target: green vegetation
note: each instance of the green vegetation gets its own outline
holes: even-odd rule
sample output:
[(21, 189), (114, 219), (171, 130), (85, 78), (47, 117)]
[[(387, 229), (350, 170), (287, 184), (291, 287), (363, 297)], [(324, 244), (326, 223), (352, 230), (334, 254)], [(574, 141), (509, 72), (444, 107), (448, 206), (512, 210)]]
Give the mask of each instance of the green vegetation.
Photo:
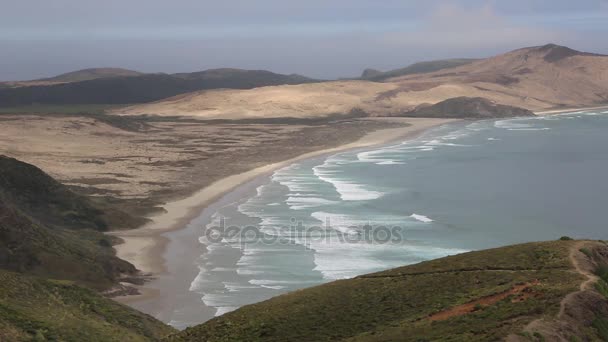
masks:
[(593, 256), (592, 251), (587, 248), (582, 248), (581, 247), (580, 252), (586, 255), (587, 257), (592, 258)]
[(592, 324), (592, 325), (596, 330), (597, 331), (600, 338), (604, 341), (608, 341), (608, 319), (605, 317), (596, 317)]
[(92, 229), (105, 232), (111, 228), (133, 228), (147, 222), (143, 219), (134, 217), (115, 208), (104, 207), (90, 198), (76, 194), (33, 165), (27, 164), (11, 158), (0, 155), (0, 197), (5, 202), (17, 208), (24, 214), (38, 222), (50, 227), (77, 229)]
[[(566, 294), (576, 291), (584, 277), (571, 271), (572, 266), (567, 255), (574, 242), (568, 240), (542, 243), (532, 243), (458, 255), (332, 283), (283, 295), (258, 304), (250, 305), (170, 337), (170, 341), (202, 340), (207, 341), (283, 341), (292, 340), (307, 341), (330, 340), (369, 341), (421, 341), (458, 340), (483, 341), (504, 339), (507, 335), (520, 333), (525, 325), (537, 318), (554, 316), (559, 310), (561, 300)], [(457, 310), (472, 302), (479, 303), (464, 311)], [(518, 286), (525, 288), (520, 292), (509, 292)], [(430, 319), (443, 315), (442, 319)], [(498, 297), (506, 293), (511, 295)]]
[[(153, 341), (172, 333), (173, 329), (149, 316), (105, 298), (95, 291), (108, 289), (116, 284), (123, 277), (136, 275), (137, 270), (129, 263), (116, 257), (112, 246), (116, 240), (101, 233), (116, 225), (136, 224), (139, 220), (115, 209), (100, 207), (90, 199), (72, 192), (36, 167), (4, 156), (0, 156), (0, 341)], [(130, 281), (138, 281), (134, 276)]]
[(372, 81), (383, 81), (390, 78), (422, 73), (428, 73), (472, 63), (478, 60), (476, 59), (449, 59), (445, 60), (441, 60), (416, 63), (404, 68), (383, 72), (371, 69), (366, 69), (360, 78)]
[(0, 268), (18, 272), (47, 277), (73, 280), (96, 289), (106, 289), (115, 284), (123, 274), (135, 274), (136, 270), (131, 264), (116, 257), (112, 246), (115, 242), (112, 238), (100, 233), (114, 227), (127, 227), (137, 225), (143, 221), (116, 209), (100, 207), (86, 197), (75, 194), (36, 167), (7, 157), (0, 156)]
[(0, 107), (12, 107), (49, 105), (86, 104), (127, 104), (149, 102), (182, 94), (202, 90), (223, 88), (236, 89), (249, 89), (262, 86), (309, 83), (316, 81), (299, 75), (285, 75), (259, 70), (219, 69), (187, 74), (145, 74), (134, 76), (100, 78), (68, 83), (10, 88), (0, 88)]
[(540, 342), (544, 342), (545, 340), (544, 336), (538, 332), (536, 332), (533, 334), (533, 338), (534, 337), (536, 341)]
[(67, 281), (47, 280), (0, 270), (0, 341), (153, 341), (174, 332), (172, 328), (149, 316), (105, 298), (91, 290), (77, 286)]
[(604, 279), (600, 279), (595, 285), (597, 291), (601, 294), (608, 299), (608, 284)]
[(600, 279), (595, 285), (597, 291), (601, 294), (608, 299), (608, 265), (604, 264), (600, 264), (597, 268), (596, 270), (596, 274), (600, 277)]
[(608, 282), (608, 265), (606, 264), (601, 264), (597, 267), (596, 272), (596, 274), (602, 279), (606, 282)]
[(560, 239), (560, 241), (569, 241), (573, 240), (571, 237), (567, 236), (562, 236)]

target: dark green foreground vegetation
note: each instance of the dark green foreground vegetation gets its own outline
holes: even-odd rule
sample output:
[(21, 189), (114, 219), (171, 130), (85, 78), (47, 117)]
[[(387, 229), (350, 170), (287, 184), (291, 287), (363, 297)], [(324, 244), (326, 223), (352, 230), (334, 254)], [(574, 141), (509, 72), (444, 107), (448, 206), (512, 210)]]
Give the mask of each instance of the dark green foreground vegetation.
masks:
[(68, 281), (50, 280), (22, 275), (0, 270), (0, 341), (72, 341), (77, 342), (92, 341), (144, 341), (157, 340), (173, 332), (173, 329), (147, 315), (103, 297), (91, 290), (75, 285)]
[(130, 277), (136, 280), (137, 271), (131, 264), (116, 257), (112, 245), (115, 241), (102, 233), (113, 227), (131, 227), (142, 223), (139, 219), (71, 191), (36, 167), (8, 157), (0, 156), (0, 341), (141, 341), (156, 340), (171, 333), (173, 329), (149, 316), (105, 298), (97, 291), (105, 290)]
[[(366, 341), (490, 341), (503, 339), (510, 335), (530, 341), (542, 341), (542, 333), (522, 333), (527, 324), (539, 318), (554, 319), (560, 308), (560, 303), (567, 294), (577, 291), (585, 277), (574, 271), (568, 256), (576, 241), (558, 241), (542, 243), (533, 243), (463, 254), (332, 283), (283, 295), (261, 303), (247, 306), (171, 337), (170, 341), (310, 341), (333, 340)], [(576, 340), (599, 339), (600, 330), (585, 327), (587, 336), (568, 336)], [(497, 300), (491, 298), (523, 285), (525, 289)], [(454, 314), (435, 321), (430, 317), (441, 312), (451, 312)], [(458, 312), (458, 308), (479, 301), (471, 311)], [(600, 327), (603, 322), (600, 317), (596, 324)]]
[(11, 158), (0, 156), (0, 269), (58, 279), (69, 279), (96, 289), (104, 290), (116, 284), (121, 277), (135, 275), (137, 271), (131, 264), (116, 257), (112, 246), (116, 241), (102, 233), (113, 227), (134, 227), (142, 223), (141, 219), (136, 218), (119, 210), (101, 205), (86, 197), (74, 193), (36, 167)]

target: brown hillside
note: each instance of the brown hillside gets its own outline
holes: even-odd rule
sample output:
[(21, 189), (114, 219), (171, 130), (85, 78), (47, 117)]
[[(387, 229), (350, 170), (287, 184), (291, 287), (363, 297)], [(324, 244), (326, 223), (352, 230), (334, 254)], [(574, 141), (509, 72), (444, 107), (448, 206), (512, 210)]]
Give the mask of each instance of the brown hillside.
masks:
[(539, 110), (560, 107), (589, 106), (608, 102), (608, 56), (585, 53), (552, 44), (546, 46), (526, 48), (456, 67), (428, 73), (392, 78), (383, 83), (360, 81), (343, 81), (287, 86), (264, 87), (250, 90), (217, 90), (196, 92), (152, 103), (119, 109), (114, 113), (128, 115), (152, 114), (157, 115), (181, 115), (211, 118), (275, 117), (319, 117), (349, 113), (356, 109), (372, 116), (393, 115), (410, 111), (423, 104), (433, 104), (452, 98), (465, 96), (486, 98), (499, 104), (520, 107), (530, 110)]

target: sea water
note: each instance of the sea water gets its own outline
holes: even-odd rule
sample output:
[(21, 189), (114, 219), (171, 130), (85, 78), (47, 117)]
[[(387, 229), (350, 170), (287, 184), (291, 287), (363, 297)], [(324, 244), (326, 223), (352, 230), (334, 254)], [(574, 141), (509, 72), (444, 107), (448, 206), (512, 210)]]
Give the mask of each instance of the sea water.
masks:
[(200, 295), (201, 303), (216, 308), (216, 315), (290, 291), (327, 282), (469, 251), (529, 241), (554, 240), (566, 235), (577, 238), (608, 239), (608, 230), (605, 214), (608, 202), (608, 112), (582, 111), (552, 116), (454, 123), (431, 130), (418, 139), (365, 150), (352, 151), (300, 162), (278, 170), (250, 196), (224, 206), (215, 213), (199, 239), (207, 247), (199, 262), (199, 273), (189, 289)]

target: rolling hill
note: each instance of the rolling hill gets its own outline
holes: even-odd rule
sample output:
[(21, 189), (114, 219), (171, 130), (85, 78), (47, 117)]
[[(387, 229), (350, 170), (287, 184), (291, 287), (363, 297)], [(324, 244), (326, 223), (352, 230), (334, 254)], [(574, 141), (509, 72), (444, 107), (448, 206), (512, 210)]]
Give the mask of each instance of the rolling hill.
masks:
[(432, 341), (559, 341), (597, 340), (608, 337), (608, 247), (605, 243), (586, 241), (558, 241), (554, 242), (533, 243), (468, 253), (335, 282), (282, 295), (260, 303), (247, 306), (169, 337), (168, 341)]
[(139, 72), (131, 70), (119, 68), (91, 68), (65, 73), (54, 77), (48, 78), (40, 79), (36, 81), (61, 82), (75, 82), (105, 78), (121, 77), (138, 76), (144, 74)]
[(130, 115), (148, 114), (172, 116), (178, 115), (225, 119), (293, 117), (301, 118), (333, 116), (337, 114), (347, 115), (355, 111), (371, 116), (390, 116), (411, 111), (422, 105), (432, 105), (448, 99), (466, 96), (484, 98), (499, 104), (533, 110), (596, 105), (608, 103), (608, 56), (580, 52), (565, 47), (549, 44), (549, 45), (520, 49), (504, 54), (439, 71), (388, 78), (382, 83), (357, 80), (256, 88), (248, 90), (220, 90), (200, 91), (175, 97), (152, 103), (133, 106), (115, 110), (115, 114)]
[(72, 280), (99, 290), (104, 290), (113, 286), (122, 278), (137, 274), (137, 270), (131, 264), (116, 257), (112, 246), (116, 241), (100, 232), (114, 228), (136, 227), (144, 221), (121, 211), (96, 204), (87, 198), (74, 193), (36, 167), (11, 158), (0, 156), (0, 268), (33, 275)]
[[(10, 107), (45, 104), (49, 105), (84, 104), (126, 104), (141, 103), (159, 100), (180, 94), (206, 89), (226, 88), (231, 89), (249, 89), (263, 86), (308, 83), (316, 81), (299, 75), (284, 75), (262, 70), (216, 69), (201, 72), (174, 74), (144, 74), (131, 76), (125, 75), (113, 77), (107, 77), (47, 85), (37, 85), (13, 88), (0, 88), (0, 107)], [(90, 72), (80, 72), (73, 75), (68, 74), (57, 77), (71, 79), (90, 76)]]

